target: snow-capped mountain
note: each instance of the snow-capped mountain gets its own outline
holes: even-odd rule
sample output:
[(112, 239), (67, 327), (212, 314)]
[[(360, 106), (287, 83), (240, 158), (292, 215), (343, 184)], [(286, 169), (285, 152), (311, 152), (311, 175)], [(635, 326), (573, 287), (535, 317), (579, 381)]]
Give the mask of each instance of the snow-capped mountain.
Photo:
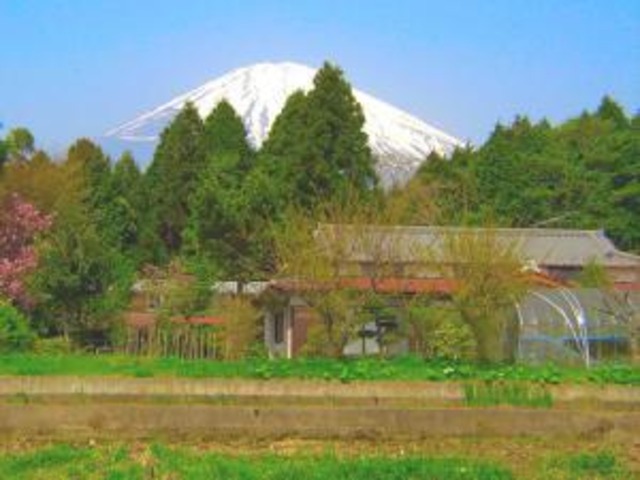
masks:
[[(251, 143), (258, 148), (267, 136), (270, 128), (289, 96), (297, 90), (311, 90), (316, 71), (309, 67), (294, 63), (262, 63), (235, 70), (178, 97), (110, 131), (105, 135), (123, 140), (156, 142), (160, 133), (187, 101), (191, 101), (204, 118), (223, 99), (228, 100), (243, 120)], [(457, 146), (462, 145), (459, 140), (388, 104), (354, 88), (355, 96), (363, 108), (366, 121), (365, 130), (368, 135), (370, 146), (377, 159), (377, 170), (386, 185), (407, 179), (432, 150), (447, 156)]]

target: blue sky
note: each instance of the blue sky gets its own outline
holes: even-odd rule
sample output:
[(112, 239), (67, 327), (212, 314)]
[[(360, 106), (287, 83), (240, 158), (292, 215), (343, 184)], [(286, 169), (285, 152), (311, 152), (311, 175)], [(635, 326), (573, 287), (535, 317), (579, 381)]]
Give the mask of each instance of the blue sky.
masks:
[(326, 58), (341, 65), (354, 86), (404, 109), (458, 137), (478, 143), (484, 140), (497, 121), (510, 121), (517, 113), (559, 121), (596, 107), (604, 93), (613, 95), (630, 113), (640, 110), (640, 0), (391, 0), (325, 0), (181, 0), (0, 0), (0, 120), (6, 130), (17, 125), (29, 126), (42, 146), (59, 153), (74, 139), (84, 135), (94, 137), (148, 109), (229, 70), (260, 61), (290, 60), (317, 66)]

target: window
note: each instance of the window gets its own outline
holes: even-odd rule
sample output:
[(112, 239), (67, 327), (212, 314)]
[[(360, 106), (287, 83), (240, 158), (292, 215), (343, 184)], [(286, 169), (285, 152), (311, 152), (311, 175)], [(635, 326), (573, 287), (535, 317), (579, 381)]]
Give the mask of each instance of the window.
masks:
[(280, 312), (275, 314), (273, 323), (274, 327), (273, 331), (274, 335), (274, 343), (279, 344), (284, 342), (284, 312)]

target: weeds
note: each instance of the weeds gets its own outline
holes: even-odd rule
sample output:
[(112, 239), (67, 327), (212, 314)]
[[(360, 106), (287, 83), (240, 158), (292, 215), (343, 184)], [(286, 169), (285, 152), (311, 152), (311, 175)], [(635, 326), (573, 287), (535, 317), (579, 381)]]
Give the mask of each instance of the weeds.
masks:
[(542, 471), (543, 476), (546, 478), (596, 480), (602, 479), (623, 480), (634, 478), (631, 472), (624, 467), (612, 453), (605, 451), (593, 453), (583, 453), (567, 456), (554, 458), (547, 462)]
[(516, 478), (590, 479), (633, 479), (633, 473), (626, 468), (614, 454), (604, 451), (593, 453), (567, 454), (539, 458), (525, 470), (519, 469), (517, 464), (511, 465), (517, 475), (497, 460), (479, 460), (466, 457), (431, 457), (414, 454), (404, 455), (376, 453), (338, 454), (331, 450), (314, 454), (297, 451), (286, 454), (266, 453), (244, 453), (224, 454), (199, 447), (161, 444), (135, 444), (80, 446), (59, 444), (21, 453), (16, 452), (0, 454), (0, 478), (39, 479), (56, 479), (79, 478), (85, 479), (132, 480), (151, 478), (180, 479), (271, 480), (306, 479), (387, 480), (421, 478), (448, 480), (508, 480)]

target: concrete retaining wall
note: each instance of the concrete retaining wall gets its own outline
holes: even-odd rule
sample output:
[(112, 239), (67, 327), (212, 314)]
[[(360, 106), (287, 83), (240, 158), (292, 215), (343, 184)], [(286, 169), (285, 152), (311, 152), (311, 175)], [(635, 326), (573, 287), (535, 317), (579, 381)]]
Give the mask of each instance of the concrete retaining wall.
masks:
[(96, 437), (115, 435), (119, 437), (144, 437), (160, 435), (179, 436), (216, 437), (234, 435), (246, 435), (261, 437), (286, 435), (308, 437), (365, 437), (378, 438), (476, 436), (510, 437), (515, 436), (587, 436), (597, 438), (614, 435), (617, 439), (636, 438), (640, 427), (640, 413), (620, 414), (566, 411), (511, 409), (424, 409), (280, 408), (257, 408), (196, 405), (83, 404), (79, 405), (8, 405), (0, 405), (0, 434), (5, 435)]
[[(57, 376), (0, 376), (0, 395), (69, 395), (124, 396), (129, 397), (142, 396), (211, 397), (227, 396), (232, 397), (314, 398), (325, 399), (408, 399), (420, 401), (461, 401), (464, 397), (463, 384), (450, 382), (386, 382), (376, 381), (344, 383), (293, 379), (289, 380), (207, 379), (155, 378)], [(640, 408), (640, 388), (623, 386), (562, 385), (548, 387), (556, 402), (570, 402), (588, 400), (625, 404)]]
[[(290, 435), (310, 437), (345, 436), (396, 437), (566, 435), (571, 436), (610, 435), (635, 439), (640, 429), (640, 388), (618, 386), (557, 386), (549, 387), (556, 402), (567, 402), (566, 406), (556, 409), (462, 408), (463, 384), (438, 382), (356, 382), (345, 384), (334, 382), (295, 380), (198, 379), (161, 378), (27, 376), (23, 377), (0, 377), (0, 435), (97, 436), (111, 435), (141, 437), (160, 434), (193, 436), (246, 435), (269, 436)], [(575, 408), (570, 405), (584, 401), (595, 402), (595, 408)], [(232, 398), (230, 402), (210, 402), (217, 398)], [(195, 402), (184, 402), (185, 398), (196, 398)], [(615, 412), (609, 405), (619, 406)]]
[(295, 380), (198, 379), (166, 378), (87, 377), (26, 376), (22, 377), (0, 377), (0, 395), (24, 394), (29, 395), (70, 395), (79, 394), (109, 396), (187, 396), (191, 397), (204, 396), (242, 396), (259, 397), (264, 396), (275, 397), (396, 398), (458, 400), (462, 399), (462, 391), (459, 385), (450, 383), (392, 382), (355, 382), (346, 384), (334, 382)]

